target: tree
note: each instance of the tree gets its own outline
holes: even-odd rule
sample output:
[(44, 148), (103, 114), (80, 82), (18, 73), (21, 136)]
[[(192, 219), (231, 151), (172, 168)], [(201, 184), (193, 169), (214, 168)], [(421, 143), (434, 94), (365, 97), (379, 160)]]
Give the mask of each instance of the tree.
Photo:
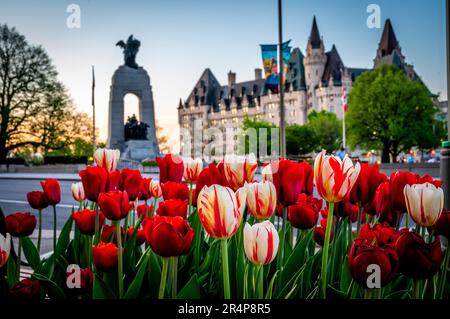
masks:
[(308, 121), (307, 125), (312, 131), (316, 138), (315, 142), (316, 144), (315, 151), (320, 151), (324, 149), (329, 153), (338, 150), (342, 144), (342, 121), (338, 119), (335, 113), (323, 111), (319, 112), (313, 111), (308, 116)]
[(171, 149), (168, 143), (168, 139), (166, 135), (163, 134), (163, 130), (161, 126), (160, 127), (158, 122), (156, 122), (156, 134), (158, 143), (160, 150), (161, 153), (167, 153), (171, 151)]
[[(246, 130), (252, 129), (256, 130), (257, 144), (258, 154), (254, 154), (259, 157), (262, 155), (270, 155), (272, 151), (276, 151), (277, 150), (272, 150), (271, 139), (272, 134), (271, 130), (278, 127), (271, 123), (261, 120), (254, 118), (250, 118), (247, 116), (244, 117), (242, 128), (242, 133), (245, 135)], [(245, 139), (245, 143), (241, 143), (238, 145), (240, 153), (246, 153), (250, 152), (250, 143), (249, 138), (243, 136)], [(260, 136), (263, 131), (267, 132), (266, 133), (266, 140), (267, 150), (264, 150), (264, 153), (261, 153), (260, 146), (260, 140), (261, 136)]]
[(287, 154), (292, 155), (304, 155), (308, 154), (312, 152), (316, 149), (318, 142), (316, 134), (314, 130), (308, 125), (302, 125), (295, 124), (287, 127), (286, 130), (286, 146)]
[(382, 149), (382, 162), (395, 161), (400, 152), (407, 151), (413, 146), (430, 147), (439, 145), (439, 139), (433, 133), (433, 126), (437, 123), (434, 117), (437, 110), (430, 99), (428, 89), (419, 81), (412, 81), (407, 78), (403, 71), (394, 66), (384, 65), (378, 68), (364, 73), (356, 80), (349, 95), (349, 107), (346, 118), (347, 123), (349, 144), (353, 147), (358, 146), (367, 149)]
[(39, 146), (39, 142), (34, 140), (33, 133), (24, 129), (32, 118), (40, 114), (44, 107), (48, 94), (53, 93), (57, 84), (57, 74), (56, 70), (47, 54), (41, 46), (35, 46), (28, 44), (24, 36), (18, 33), (14, 28), (10, 28), (6, 25), (0, 25), (0, 148), (0, 160), (4, 160), (10, 152), (27, 145)]

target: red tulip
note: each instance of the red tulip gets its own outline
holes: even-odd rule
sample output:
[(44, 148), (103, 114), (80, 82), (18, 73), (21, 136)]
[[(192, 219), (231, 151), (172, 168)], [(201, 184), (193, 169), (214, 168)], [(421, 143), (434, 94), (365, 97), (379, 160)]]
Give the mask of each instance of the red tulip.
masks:
[(0, 268), (2, 268), (7, 262), (9, 258), (11, 249), (11, 237), (9, 233), (6, 233), (6, 234), (5, 238), (0, 232)]
[(445, 183), (443, 181), (439, 180), (435, 180), (429, 175), (424, 175), (420, 177), (418, 177), (416, 184), (422, 184), (429, 183), (433, 184), (436, 187), (443, 187), (441, 186)]
[(396, 239), (396, 230), (388, 225), (387, 222), (383, 224), (377, 224), (373, 226), (366, 224), (362, 225), (359, 235), (359, 238), (366, 240), (370, 244), (374, 243), (379, 246), (384, 246), (389, 244), (393, 244)]
[(448, 240), (450, 237), (450, 211), (444, 209), (440, 217), (436, 223), (432, 228), (434, 231), (436, 235), (440, 235), (445, 236)]
[(373, 273), (368, 266), (375, 265), (379, 267), (381, 276), (380, 281), (381, 287), (386, 286), (393, 278), (395, 276), (398, 265), (398, 257), (395, 250), (390, 245), (383, 247), (371, 245), (366, 239), (356, 238), (349, 253), (348, 262), (350, 272), (355, 281), (364, 288), (374, 288), (372, 287), (368, 287), (367, 283), (368, 277)]
[(359, 211), (358, 206), (351, 203), (349, 198), (351, 197), (348, 195), (340, 202), (338, 202), (334, 204), (334, 208), (333, 212), (334, 216), (338, 217), (339, 218), (343, 218), (350, 217), (350, 221), (353, 223), (357, 221), (358, 219), (358, 215)]
[[(316, 226), (314, 229), (313, 236), (314, 240), (318, 245), (323, 246), (324, 244), (326, 228), (327, 228), (327, 218), (322, 218), (320, 221), (320, 226)], [(332, 242), (333, 236), (333, 231), (331, 231), (330, 236), (330, 243)]]
[(169, 181), (163, 184), (161, 184), (162, 192), (164, 200), (175, 199), (184, 200), (189, 199), (189, 188), (183, 183), (178, 183)]
[(218, 168), (214, 164), (210, 164), (208, 167), (202, 170), (198, 177), (196, 185), (194, 198), (196, 202), (201, 190), (202, 190), (204, 186), (208, 186), (208, 187), (214, 184), (223, 185), (221, 186), (226, 186), (227, 182), (226, 184), (225, 178)]
[(308, 195), (312, 195), (312, 187), (313, 175), (311, 166), (306, 163), (301, 163), (285, 160), (281, 160), (278, 162), (272, 162), (264, 167), (262, 172), (263, 180), (269, 180), (274, 184), (277, 190), (277, 197), (279, 202), (286, 206), (294, 205), (296, 202), (298, 197), (302, 192)]
[(53, 206), (57, 205), (61, 200), (61, 189), (59, 184), (57, 180), (55, 179), (48, 179), (44, 181), (46, 182), (40, 182), (46, 197), (49, 204)]
[(99, 195), (98, 202), (99, 206), (106, 218), (113, 220), (119, 220), (127, 216), (130, 209), (130, 205), (128, 196), (127, 191), (122, 192), (117, 190), (116, 192), (112, 192), (102, 193)]
[(108, 178), (108, 174), (106, 170), (102, 168), (97, 166), (93, 167), (94, 166), (87, 166), (86, 170), (80, 170), (79, 174), (81, 178), (86, 197), (89, 201), (98, 202), (98, 197), (100, 193), (105, 191)]
[(152, 197), (150, 191), (150, 183), (152, 179), (150, 178), (142, 178), (140, 184), (139, 200), (147, 200), (151, 198)]
[(350, 199), (353, 204), (357, 204), (359, 203), (363, 206), (371, 204), (374, 198), (377, 189), (380, 184), (387, 181), (387, 177), (385, 174), (381, 174), (379, 165), (377, 164), (370, 166), (365, 163), (361, 163), (361, 168), (360, 173), (351, 191), (350, 195)]
[(34, 209), (41, 210), (46, 208), (49, 204), (46, 197), (44, 192), (40, 191), (33, 191), (27, 193), (27, 199), (30, 206)]
[(191, 246), (194, 235), (194, 230), (191, 228), (186, 220), (179, 216), (173, 217), (161, 216), (157, 215), (148, 219), (144, 224), (144, 228), (147, 241), (154, 252), (160, 256), (164, 257), (179, 256), (188, 252)]
[[(92, 291), (93, 285), (94, 275), (90, 268), (83, 268), (79, 270), (80, 280), (79, 282), (80, 286), (79, 288), (75, 287), (67, 290), (76, 292), (79, 294), (83, 294)], [(66, 279), (74, 274), (75, 270), (74, 268), (72, 272), (66, 272)]]
[(100, 148), (94, 151), (94, 158), (97, 165), (97, 166), (101, 167), (107, 171), (110, 172), (114, 171), (120, 159), (120, 150), (116, 149), (115, 150), (102, 148)]
[(273, 183), (269, 181), (264, 181), (260, 182), (257, 182), (246, 184), (247, 194), (246, 201), (248, 210), (257, 220), (261, 220), (268, 219), (272, 216), (276, 208), (277, 201), (276, 194), (276, 189)]
[(172, 217), (179, 216), (183, 218), (187, 218), (187, 216), (188, 200), (184, 200), (184, 201), (176, 199), (169, 199), (171, 200), (167, 200), (160, 202), (158, 207), (156, 211), (157, 214), (161, 216), (168, 216)]
[(313, 228), (317, 223), (317, 222), (322, 205), (322, 200), (307, 196), (306, 194), (300, 194), (297, 201), (295, 205), (289, 206), (288, 211), (288, 219), (292, 226), (296, 228), (304, 230)]
[(407, 211), (404, 193), (404, 189), (406, 185), (411, 185), (416, 184), (418, 180), (418, 176), (410, 172), (396, 172), (391, 175), (390, 182), (390, 196), (392, 208), (402, 213), (406, 213)]
[[(111, 242), (111, 240), (113, 243), (117, 243), (117, 236), (116, 229), (117, 229), (116, 225), (110, 225), (104, 224), (101, 234), (101, 241), (105, 243)], [(122, 226), (121, 228), (121, 237), (122, 243), (124, 240), (124, 230)], [(113, 236), (112, 241), (111, 238), (112, 234)]]
[(201, 158), (197, 158), (193, 159), (189, 157), (183, 159), (184, 165), (184, 172), (183, 176), (186, 182), (189, 183), (194, 183), (197, 181), (198, 177), (201, 172), (203, 168), (203, 162)]
[(142, 218), (147, 217), (146, 215), (150, 215), (153, 211), (154, 207), (153, 205), (148, 205), (142, 204), (138, 206), (137, 207), (137, 213), (139, 218), (141, 218), (141, 216), (144, 215)]
[[(141, 228), (137, 230), (136, 235), (136, 242), (135, 240), (136, 246), (141, 246), (146, 240), (145, 233), (144, 229)], [(134, 231), (135, 227), (130, 227), (127, 231), (127, 238), (131, 238), (132, 235)]]
[(130, 201), (134, 201), (135, 200), (140, 196), (141, 188), (141, 182), (142, 178), (141, 174), (139, 170), (133, 170), (128, 168), (124, 168), (122, 171), (122, 180), (123, 190), (127, 192), (129, 197)]
[[(71, 218), (75, 221), (77, 226), (82, 234), (93, 236), (95, 232), (95, 219), (96, 213), (94, 210), (86, 209), (81, 211), (75, 212), (71, 214)], [(100, 229), (103, 225), (105, 220), (105, 218), (102, 212), (99, 212), (99, 227)]]
[(440, 241), (438, 236), (432, 243), (425, 243), (424, 239), (418, 234), (407, 229), (402, 229), (395, 245), (395, 248), (399, 257), (399, 271), (410, 278), (419, 279), (425, 279), (433, 277), (439, 269), (442, 261), (442, 254)]
[(28, 278), (24, 278), (26, 279), (23, 279), (14, 286), (10, 291), (10, 297), (14, 299), (32, 300), (39, 299), (40, 299), (40, 284), (38, 280), (32, 280)]
[(93, 261), (96, 268), (102, 271), (107, 272), (116, 269), (118, 264), (118, 249), (116, 245), (112, 243), (104, 243), (102, 242), (95, 246), (92, 247)]
[(396, 227), (397, 222), (400, 217), (400, 213), (393, 208), (391, 204), (391, 197), (390, 182), (385, 182), (380, 184), (376, 192), (374, 201), (376, 206), (376, 212), (379, 217), (379, 222), (387, 222), (391, 227)]
[(6, 228), (6, 232), (11, 234), (11, 236), (18, 237), (24, 237), (28, 236), (32, 234), (36, 226), (36, 217), (27, 212), (22, 213), (18, 212), (6, 216), (5, 220)]
[(184, 166), (183, 161), (180, 157), (170, 154), (166, 154), (163, 158), (157, 157), (156, 159), (159, 169), (159, 183), (165, 183), (169, 181), (178, 183), (182, 181), (184, 170)]
[(105, 191), (116, 191), (123, 190), (122, 180), (122, 176), (119, 170), (117, 170), (108, 173), (108, 177), (106, 186)]

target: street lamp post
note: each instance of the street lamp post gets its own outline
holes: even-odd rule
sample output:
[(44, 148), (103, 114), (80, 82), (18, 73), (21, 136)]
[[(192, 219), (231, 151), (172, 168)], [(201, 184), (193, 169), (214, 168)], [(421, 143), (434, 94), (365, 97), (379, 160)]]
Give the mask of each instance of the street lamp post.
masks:
[(278, 27), (279, 49), (279, 83), (280, 105), (279, 103), (280, 109), (280, 154), (281, 158), (286, 158), (286, 153), (285, 118), (284, 95), (284, 83), (283, 79), (284, 73), (283, 49), (282, 44), (283, 44), (282, 29), (282, 0), (278, 0)]
[(450, 207), (450, 143), (450, 101), (449, 97), (450, 91), (450, 29), (450, 0), (446, 0), (446, 36), (447, 58), (447, 119), (448, 141), (444, 141), (442, 144), (440, 166), (440, 172), (441, 180), (445, 183), (443, 184), (444, 196), (444, 205), (448, 210)]

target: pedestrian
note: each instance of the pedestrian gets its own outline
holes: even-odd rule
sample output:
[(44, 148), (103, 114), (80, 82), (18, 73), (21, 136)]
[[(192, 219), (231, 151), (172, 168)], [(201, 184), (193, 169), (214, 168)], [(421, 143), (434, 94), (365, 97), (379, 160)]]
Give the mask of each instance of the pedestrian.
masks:
[(342, 146), (341, 145), (340, 151), (338, 153), (339, 158), (342, 160), (343, 160), (346, 154), (345, 148)]

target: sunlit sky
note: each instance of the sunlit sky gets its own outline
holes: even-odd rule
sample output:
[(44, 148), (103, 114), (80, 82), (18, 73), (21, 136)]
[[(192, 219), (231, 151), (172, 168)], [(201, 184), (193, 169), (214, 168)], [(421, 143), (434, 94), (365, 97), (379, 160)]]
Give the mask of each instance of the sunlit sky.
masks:
[[(178, 100), (186, 98), (204, 69), (209, 67), (221, 83), (226, 84), (228, 70), (237, 72), (237, 81), (251, 80), (254, 76), (254, 68), (262, 67), (259, 43), (277, 43), (277, 0), (226, 0), (221, 1), (201, 0), (149, 0), (145, 1), (131, 0), (124, 1), (98, 0), (0, 0), (0, 22), (16, 27), (19, 32), (25, 35), (30, 43), (43, 45), (57, 67), (59, 78), (66, 86), (71, 97), (79, 110), (91, 113), (91, 65), (96, 67), (96, 90), (97, 122), (102, 140), (106, 140), (109, 88), (112, 74), (123, 61), (122, 50), (114, 45), (119, 40), (125, 40), (131, 33), (142, 42), (136, 62), (148, 71), (151, 79), (155, 104), (155, 114), (158, 123), (170, 138), (176, 138)], [(441, 99), (446, 99), (445, 0), (284, 0), (284, 39), (292, 39), (292, 45), (305, 51), (313, 16), (316, 15), (320, 32), (323, 37), (326, 49), (335, 44), (346, 66), (371, 68), (382, 29), (369, 29), (366, 24), (368, 4), (375, 3), (381, 7), (381, 20), (391, 18), (396, 34), (408, 63), (412, 63), (419, 74), (432, 92), (441, 93)], [(81, 7), (81, 29), (71, 29), (66, 26), (67, 8), (71, 2)], [(132, 99), (127, 99), (126, 115), (136, 112)]]

